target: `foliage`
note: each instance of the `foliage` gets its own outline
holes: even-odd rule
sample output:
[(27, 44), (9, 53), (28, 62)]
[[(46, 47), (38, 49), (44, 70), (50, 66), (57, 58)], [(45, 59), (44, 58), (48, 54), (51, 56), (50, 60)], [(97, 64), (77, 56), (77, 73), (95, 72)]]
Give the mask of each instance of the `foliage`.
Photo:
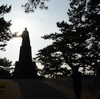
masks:
[[(57, 67), (55, 68), (51, 68), (49, 71), (49, 69), (44, 67), (43, 69), (39, 69), (38, 72), (42, 77), (55, 78), (62, 78), (69, 77), (71, 74), (71, 70), (69, 70), (65, 67), (66, 68), (62, 67), (61, 67), (57, 69)], [(52, 65), (52, 67), (53, 67), (53, 66)]]
[(11, 73), (10, 75), (9, 71), (5, 70), (4, 68), (0, 68), (0, 78), (4, 78), (11, 77)]
[(11, 21), (7, 21), (4, 19), (4, 15), (10, 12), (11, 10), (11, 6), (7, 7), (7, 5), (1, 5), (0, 8), (0, 50), (4, 50), (4, 48), (7, 44), (6, 45), (6, 41), (9, 41), (11, 38), (10, 25), (11, 27)]
[(89, 1), (87, 5), (88, 7), (88, 8), (86, 12), (86, 17), (85, 15), (86, 19), (85, 24), (87, 28), (88, 32), (87, 30), (88, 35), (90, 35), (90, 40), (91, 44), (87, 55), (86, 54), (86, 59), (87, 57), (89, 62), (90, 60), (89, 64), (93, 67), (94, 67), (94, 70), (96, 66), (99, 66), (100, 60), (100, 53), (99, 55), (100, 51), (100, 46), (99, 48), (100, 44), (100, 2), (97, 0), (95, 2), (92, 0), (90, 0), (90, 3)]
[(10, 71), (11, 70), (10, 67), (12, 65), (12, 61), (8, 60), (10, 59), (4, 58), (0, 58), (0, 77), (10, 77), (11, 76)]
[(46, 1), (50, 1), (48, 0), (28, 0), (28, 2), (21, 6), (25, 8), (25, 12), (27, 13), (31, 12), (35, 12), (33, 11), (39, 7), (41, 9), (48, 9), (48, 8), (45, 4)]
[(11, 10), (11, 6), (7, 7), (7, 5), (1, 5), (0, 8), (0, 17), (4, 17), (5, 14), (10, 12)]
[(8, 60), (10, 59), (4, 58), (0, 58), (0, 66), (3, 67), (10, 67), (12, 65), (12, 61)]
[[(45, 48), (40, 50), (39, 53), (37, 54), (38, 62), (40, 62), (41, 64), (44, 65), (44, 68), (42, 69), (42, 71), (40, 72), (40, 74), (44, 75), (43, 73), (45, 73), (45, 75), (48, 75), (49, 77), (52, 77), (55, 78), (55, 76), (57, 77), (58, 73), (62, 70), (60, 68), (62, 64), (62, 60), (61, 57), (59, 57), (60, 56), (60, 53), (59, 52), (56, 52), (56, 50), (55, 47), (53, 45), (51, 45), (44, 48)], [(43, 72), (42, 74), (41, 72)], [(56, 52), (56, 53), (55, 52)], [(59, 58), (58, 58), (59, 57)]]
[[(37, 58), (41, 64), (42, 62), (44, 66), (43, 73), (47, 73), (45, 72), (51, 73), (51, 70), (50, 72), (48, 71), (54, 67), (52, 64), (53, 67), (49, 68), (48, 69), (48, 65), (45, 63), (48, 62), (48, 64), (51, 64), (53, 62), (51, 61), (47, 61), (53, 59), (54, 58), (48, 56), (53, 54), (56, 59), (55, 60), (58, 60), (60, 57), (61, 62), (60, 64), (56, 61), (56, 64), (59, 64), (61, 68), (61, 65), (64, 63), (68, 64), (71, 68), (76, 67), (74, 66), (83, 67), (83, 71), (85, 71), (86, 67), (91, 68), (91, 67), (94, 68), (100, 60), (100, 50), (99, 52), (100, 38), (99, 34), (100, 26), (100, 5), (99, 1), (93, 2), (93, 0), (85, 1), (87, 0), (81, 1), (83, 0), (71, 0), (70, 5), (71, 8), (70, 8), (68, 12), (69, 18), (70, 23), (64, 22), (65, 21), (59, 22), (57, 23), (57, 27), (58, 27), (61, 33), (52, 33), (49, 35), (45, 35), (41, 38), (48, 39), (46, 40), (51, 39), (53, 40), (53, 43), (50, 45), (48, 46), (52, 46), (53, 50), (51, 51), (49, 47), (46, 47), (41, 50), (38, 51), (40, 52), (36, 55), (38, 56)], [(55, 57), (55, 54), (59, 52), (60, 53), (59, 56)]]
[[(78, 0), (76, 1), (72, 0), (72, 2), (70, 4), (71, 8), (72, 8), (68, 13), (70, 21), (73, 23), (73, 27), (76, 31), (78, 34), (79, 36), (81, 33), (81, 37), (83, 37), (83, 38), (86, 43), (84, 43), (86, 51), (82, 51), (81, 54), (82, 56), (80, 60), (84, 67), (89, 66), (93, 67), (94, 69), (97, 66), (100, 61), (100, 54), (99, 56), (100, 50), (99, 52), (100, 46), (99, 48), (100, 37), (99, 33), (100, 27), (100, 2), (97, 0), (94, 3), (94, 0), (88, 0), (90, 1), (84, 0), (85, 1)], [(81, 31), (78, 30), (81, 29)], [(84, 34), (85, 36), (85, 37), (83, 36)], [(79, 41), (81, 40), (79, 39), (78, 39)], [(84, 69), (85, 71), (85, 68)]]

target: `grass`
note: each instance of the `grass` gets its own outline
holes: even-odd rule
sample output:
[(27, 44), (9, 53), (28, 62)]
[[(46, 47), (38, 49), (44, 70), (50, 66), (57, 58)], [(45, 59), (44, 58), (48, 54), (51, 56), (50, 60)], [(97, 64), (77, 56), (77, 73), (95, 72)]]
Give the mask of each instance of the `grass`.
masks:
[(4, 92), (4, 90), (0, 90), (0, 97)]
[(6, 87), (4, 82), (0, 81), (0, 97), (4, 92), (5, 87)]
[(0, 81), (0, 89), (2, 89), (6, 87), (4, 82)]

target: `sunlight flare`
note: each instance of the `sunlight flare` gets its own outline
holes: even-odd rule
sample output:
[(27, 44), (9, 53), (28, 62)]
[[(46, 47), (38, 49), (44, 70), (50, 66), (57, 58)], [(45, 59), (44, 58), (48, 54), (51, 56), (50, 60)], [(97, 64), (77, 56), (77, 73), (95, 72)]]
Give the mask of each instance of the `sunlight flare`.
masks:
[(23, 30), (24, 30), (25, 27), (29, 27), (29, 23), (30, 24), (27, 19), (23, 18), (17, 18), (14, 20), (12, 20), (12, 24), (13, 23), (11, 27), (12, 34), (13, 33), (18, 33), (18, 35), (21, 35)]

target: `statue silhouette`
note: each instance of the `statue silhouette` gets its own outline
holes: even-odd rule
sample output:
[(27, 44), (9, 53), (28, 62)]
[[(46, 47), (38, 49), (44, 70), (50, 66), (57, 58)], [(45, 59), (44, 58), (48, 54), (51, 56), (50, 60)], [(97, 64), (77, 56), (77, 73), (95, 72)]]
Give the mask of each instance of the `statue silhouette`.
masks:
[(25, 29), (20, 36), (21, 38), (22, 36), (22, 44), (20, 48), (19, 61), (17, 61), (15, 65), (15, 69), (13, 75), (14, 77), (19, 78), (36, 78), (37, 74), (36, 70), (36, 66), (35, 62), (32, 62), (32, 56), (30, 42), (29, 35), (29, 31), (28, 33), (27, 28), (25, 28)]
[(22, 39), (22, 45), (27, 45), (25, 46), (30, 45), (29, 33), (28, 32), (26, 27), (25, 29), (22, 33), (21, 35)]

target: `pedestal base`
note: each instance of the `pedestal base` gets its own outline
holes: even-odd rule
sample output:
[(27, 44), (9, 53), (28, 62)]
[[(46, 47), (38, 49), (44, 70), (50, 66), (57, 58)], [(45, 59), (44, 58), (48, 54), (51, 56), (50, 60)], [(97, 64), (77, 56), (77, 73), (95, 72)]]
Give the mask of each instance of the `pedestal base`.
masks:
[(15, 69), (13, 75), (14, 78), (36, 78), (37, 77), (37, 73), (36, 66), (35, 62), (31, 62), (29, 63), (25, 62), (25, 63), (20, 62), (16, 62), (15, 67)]

